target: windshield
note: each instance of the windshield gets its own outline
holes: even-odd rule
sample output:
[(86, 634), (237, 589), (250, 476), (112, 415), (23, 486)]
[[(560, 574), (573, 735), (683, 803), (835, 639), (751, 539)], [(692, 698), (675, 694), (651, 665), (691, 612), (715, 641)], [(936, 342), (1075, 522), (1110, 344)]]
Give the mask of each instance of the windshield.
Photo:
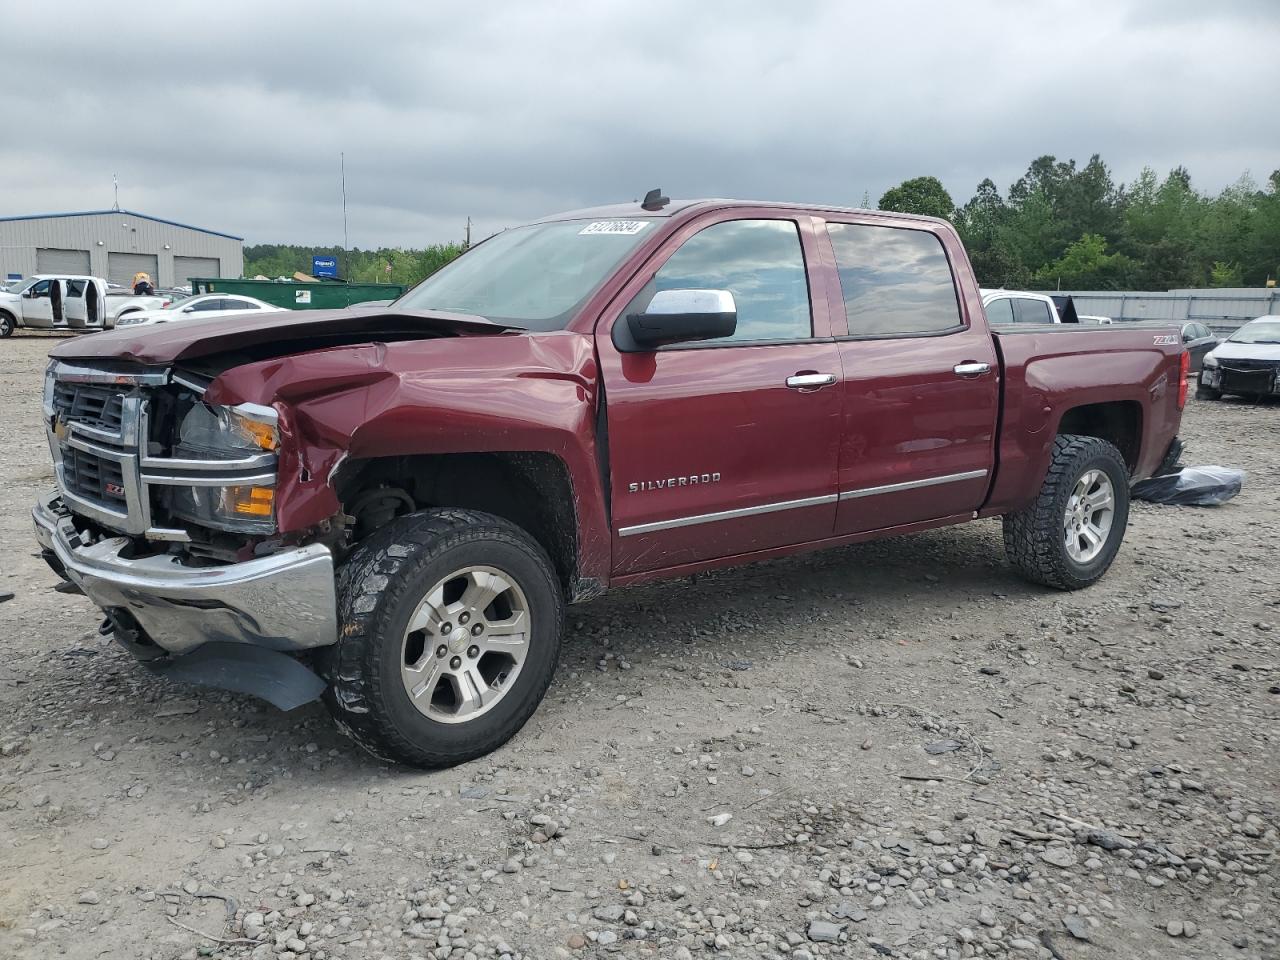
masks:
[(586, 299), (605, 281), (617, 264), (651, 232), (651, 219), (599, 221), (559, 221), (514, 228), (492, 237), (435, 273), (395, 302), (398, 307), (426, 311), (432, 310), (477, 315), (496, 322), (539, 331), (562, 330)]
[(21, 281), (11, 281), (6, 292), (13, 294), (18, 295), (24, 292), (36, 282), (38, 278), (31, 278)]
[(1280, 344), (1280, 318), (1274, 319), (1269, 318), (1252, 321), (1241, 328), (1228, 338), (1228, 342), (1252, 344)]
[(169, 303), (160, 309), (167, 310), (174, 310), (190, 302), (193, 298), (189, 296), (184, 296), (178, 295)]

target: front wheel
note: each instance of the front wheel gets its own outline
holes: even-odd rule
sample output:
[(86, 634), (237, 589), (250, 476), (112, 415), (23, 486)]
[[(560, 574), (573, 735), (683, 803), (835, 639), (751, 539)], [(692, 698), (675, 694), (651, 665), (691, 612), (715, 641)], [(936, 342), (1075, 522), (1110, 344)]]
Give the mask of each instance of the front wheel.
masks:
[(13, 316), (5, 312), (0, 312), (0, 339), (11, 337), (15, 331), (16, 327), (16, 321)]
[(1127, 467), (1119, 451), (1109, 442), (1089, 436), (1063, 435), (1056, 437), (1050, 466), (1036, 501), (1026, 509), (1002, 518), (1006, 555), (1022, 576), (1033, 582), (1064, 590), (1073, 590), (1089, 586), (1103, 576), (1114, 559), (1124, 535), (1129, 509), (1129, 481)]
[(450, 509), (425, 511), (397, 519), (362, 542), (341, 568), (338, 581), (340, 640), (328, 653), (325, 668), (330, 683), (325, 699), (337, 723), (363, 747), (380, 758), (424, 768), (452, 766), (494, 751), (518, 732), (540, 703), (555, 669), (563, 630), (564, 602), (558, 579), (546, 552), (522, 530), (501, 518), (480, 512)]

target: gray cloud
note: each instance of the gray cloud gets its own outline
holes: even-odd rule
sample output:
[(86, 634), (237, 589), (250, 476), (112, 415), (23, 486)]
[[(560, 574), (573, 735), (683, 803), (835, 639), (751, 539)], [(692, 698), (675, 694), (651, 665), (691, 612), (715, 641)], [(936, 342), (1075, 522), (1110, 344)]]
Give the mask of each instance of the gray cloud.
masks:
[(1152, 2), (944, 3), (749, 2), (656, 0), (454, 5), (385, 2), (324, 12), (322, 3), (252, 4), (231, 0), (216, 5), (61, 3), (55, 30), (47, 8), (28, 3), (6, 15), (6, 135), (0, 139), (0, 215), (110, 206), (112, 173), (120, 174), (122, 206), (246, 236), (249, 241), (341, 242), (338, 153), (346, 154), (352, 245), (415, 245), (460, 237), (467, 215), (480, 235), (560, 209), (630, 198), (657, 184), (674, 196), (736, 196), (859, 204), (907, 177), (934, 173), (961, 202), (986, 175), (1004, 189), (1041, 153), (1082, 160), (1099, 151), (1120, 180), (1186, 163), (1201, 188), (1217, 190), (1249, 169), (1261, 179), (1280, 163), (1280, 130), (1271, 120), (1280, 79), (1280, 23), (1269, 1), (1233, 3)]

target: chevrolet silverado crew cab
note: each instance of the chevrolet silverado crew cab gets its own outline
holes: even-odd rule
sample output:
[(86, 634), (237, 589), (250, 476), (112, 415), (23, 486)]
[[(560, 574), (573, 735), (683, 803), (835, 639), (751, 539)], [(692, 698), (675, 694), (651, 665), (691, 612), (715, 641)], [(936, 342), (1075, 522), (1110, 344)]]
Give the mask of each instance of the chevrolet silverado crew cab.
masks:
[(669, 203), (653, 194), (646, 202), (564, 214), (505, 231), (478, 245), (385, 308), (269, 314), (109, 331), (59, 344), (47, 371), (43, 411), (58, 484), (33, 510), (37, 536), (50, 563), (105, 612), (104, 630), (152, 668), (182, 679), (254, 693), (287, 708), (320, 696), (344, 729), (375, 755), (425, 767), (454, 764), (496, 749), (533, 713), (553, 677), (567, 606), (616, 587), (1000, 515), (1010, 564), (1034, 582), (1063, 590), (1086, 587), (1105, 573), (1119, 549), (1128, 518), (1129, 485), (1172, 457), (1186, 393), (1186, 358), (1176, 329), (1018, 324), (993, 334), (961, 240), (946, 221), (846, 209), (722, 201)]

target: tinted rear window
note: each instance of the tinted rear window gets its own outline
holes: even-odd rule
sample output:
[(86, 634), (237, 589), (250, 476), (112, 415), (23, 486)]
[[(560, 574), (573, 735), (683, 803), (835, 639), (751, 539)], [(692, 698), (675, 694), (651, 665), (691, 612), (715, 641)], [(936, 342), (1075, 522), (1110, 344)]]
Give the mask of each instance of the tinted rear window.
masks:
[(865, 225), (830, 223), (828, 229), (835, 253), (850, 336), (915, 336), (957, 329), (962, 323), (951, 270), (940, 240), (933, 234), (925, 231)]

